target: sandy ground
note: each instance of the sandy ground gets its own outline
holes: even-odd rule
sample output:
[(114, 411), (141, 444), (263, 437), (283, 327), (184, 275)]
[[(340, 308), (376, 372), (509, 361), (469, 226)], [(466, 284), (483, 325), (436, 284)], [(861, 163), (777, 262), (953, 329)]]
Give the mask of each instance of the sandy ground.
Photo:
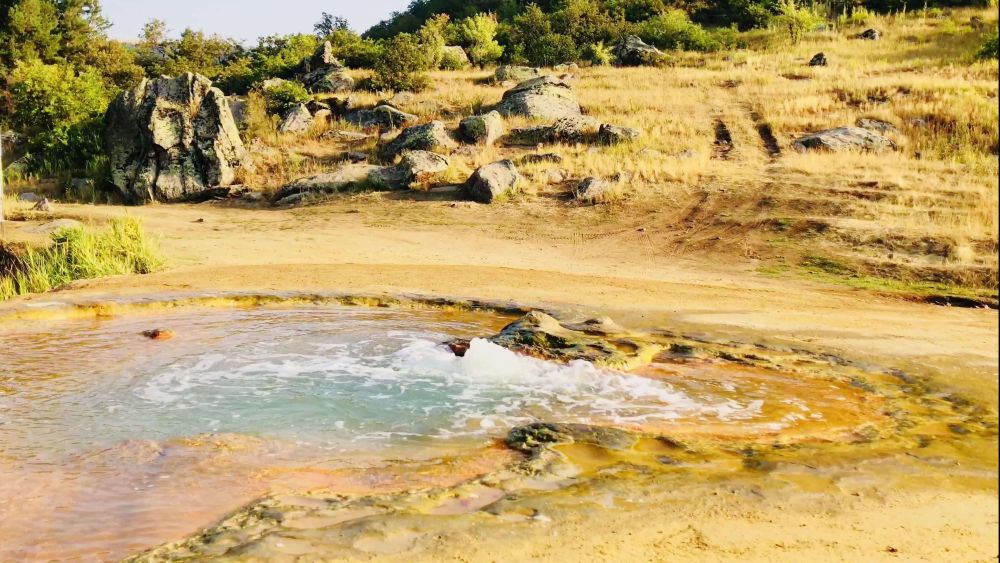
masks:
[[(788, 341), (853, 357), (869, 357), (913, 367), (939, 384), (980, 400), (994, 414), (997, 409), (998, 317), (996, 311), (950, 308), (908, 302), (849, 289), (758, 275), (753, 260), (677, 253), (667, 237), (621, 217), (612, 226), (543, 209), (501, 208), (448, 203), (345, 200), (314, 208), (287, 211), (230, 209), (209, 205), (129, 208), (60, 205), (60, 212), (94, 223), (125, 213), (142, 217), (149, 231), (158, 234), (171, 266), (154, 275), (83, 281), (66, 290), (0, 305), (2, 309), (69, 297), (80, 299), (170, 292), (237, 291), (324, 291), (358, 293), (400, 293), (507, 301), (555, 308), (569, 314), (607, 313), (633, 327), (678, 326), (707, 333), (753, 334), (755, 338)], [(780, 498), (787, 502), (713, 494), (663, 510), (656, 506), (581, 514), (519, 537), (455, 538), (422, 556), (430, 560), (553, 560), (682, 561), (923, 560), (984, 561), (997, 559), (998, 510), (995, 477), (989, 485), (968, 490), (941, 483), (940, 489), (887, 491), (873, 497), (844, 493)], [(37, 241), (36, 223), (8, 223), (7, 237)]]

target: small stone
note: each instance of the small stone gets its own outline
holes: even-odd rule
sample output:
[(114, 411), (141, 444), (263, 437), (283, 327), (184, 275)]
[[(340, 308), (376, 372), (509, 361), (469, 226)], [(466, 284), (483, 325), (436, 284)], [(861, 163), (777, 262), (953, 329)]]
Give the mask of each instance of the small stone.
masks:
[(868, 40), (877, 40), (881, 39), (882, 33), (878, 30), (873, 28), (869, 28), (856, 36), (857, 39)]
[(162, 341), (169, 340), (175, 337), (175, 332), (165, 329), (151, 329), (143, 332), (142, 335), (147, 338), (153, 340)]
[(491, 145), (504, 134), (504, 122), (502, 117), (498, 111), (491, 111), (485, 114), (467, 117), (460, 122), (458, 131), (461, 138), (467, 142), (487, 145)]
[(612, 125), (608, 124), (602, 124), (598, 133), (598, 139), (601, 144), (608, 145), (614, 145), (634, 142), (640, 137), (640, 133), (637, 129)]
[(524, 178), (519, 174), (512, 161), (508, 160), (502, 160), (484, 166), (476, 170), (466, 183), (464, 187), (467, 196), (474, 201), (481, 203), (492, 203), (510, 196), (517, 192)]
[(812, 57), (808, 64), (810, 66), (827, 66), (828, 62), (825, 54), (821, 52), (822, 53), (818, 53)]

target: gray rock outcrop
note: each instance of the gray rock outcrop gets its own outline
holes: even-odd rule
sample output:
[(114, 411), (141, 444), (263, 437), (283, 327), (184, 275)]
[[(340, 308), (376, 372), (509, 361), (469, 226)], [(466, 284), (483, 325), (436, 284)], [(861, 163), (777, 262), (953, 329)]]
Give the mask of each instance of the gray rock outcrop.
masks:
[(137, 86), (120, 94), (110, 105), (105, 117), (105, 146), (110, 162), (112, 183), (129, 203), (143, 203), (151, 201), (180, 201), (212, 187), (233, 185), (238, 170), (250, 162), (224, 94), (205, 77), (189, 73), (175, 77), (141, 81)]
[(419, 118), (415, 115), (404, 112), (396, 108), (386, 104), (382, 104), (372, 109), (360, 109), (351, 111), (346, 114), (345, 119), (348, 122), (366, 129), (396, 129), (408, 126), (417, 122)]
[(427, 123), (410, 127), (404, 130), (394, 139), (382, 148), (381, 154), (385, 159), (390, 160), (406, 151), (418, 150), (436, 152), (454, 148), (458, 145), (449, 135), (444, 123), (440, 121), (434, 121)]
[(582, 109), (570, 86), (562, 81), (550, 76), (543, 76), (522, 82), (504, 93), (501, 101), (494, 109), (506, 117), (517, 115), (534, 118), (551, 120), (582, 115)]
[(287, 110), (284, 115), (281, 122), (278, 127), (278, 131), (282, 133), (298, 133), (303, 132), (309, 129), (313, 122), (313, 116), (305, 104), (299, 104)]
[(463, 188), (466, 196), (472, 200), (481, 203), (492, 203), (509, 197), (517, 192), (524, 181), (511, 160), (503, 160), (479, 167), (466, 182)]
[(491, 145), (504, 134), (504, 122), (502, 117), (498, 111), (491, 111), (485, 114), (472, 116), (465, 118), (460, 122), (458, 131), (460, 136), (464, 141), (477, 144)]
[(494, 76), (496, 82), (515, 81), (519, 83), (534, 78), (540, 77), (541, 73), (538, 68), (510, 65), (502, 65), (496, 69)]
[(895, 142), (875, 132), (859, 127), (840, 127), (810, 134), (799, 138), (793, 144), (793, 148), (800, 152), (815, 150), (834, 152), (854, 151), (879, 152), (895, 149)]
[(656, 65), (665, 59), (666, 55), (657, 48), (647, 44), (637, 36), (633, 35), (629, 35), (611, 50), (615, 60), (616, 64), (620, 66), (635, 66)]

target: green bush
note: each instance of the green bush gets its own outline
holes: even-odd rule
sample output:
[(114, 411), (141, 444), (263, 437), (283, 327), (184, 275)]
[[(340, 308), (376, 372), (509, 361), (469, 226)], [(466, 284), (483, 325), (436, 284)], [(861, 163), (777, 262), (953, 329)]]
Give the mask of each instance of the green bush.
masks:
[(666, 11), (658, 16), (640, 24), (639, 35), (644, 41), (661, 49), (673, 49), (699, 51), (714, 51), (719, 49), (720, 45), (712, 34), (691, 20), (685, 11), (675, 9)]
[(782, 0), (779, 6), (778, 14), (772, 18), (772, 25), (785, 30), (791, 42), (795, 44), (799, 43), (805, 33), (815, 30), (819, 25), (823, 24), (825, 20), (808, 7), (796, 5), (795, 0)]
[(252, 66), (257, 80), (276, 77), (288, 78), (298, 71), (305, 60), (313, 56), (320, 46), (320, 41), (315, 35), (299, 34), (294, 34), (285, 36), (272, 36), (261, 38), (257, 46), (252, 52)]
[(450, 21), (449, 15), (439, 14), (427, 20), (417, 32), (417, 37), (419, 41), (423, 46), (425, 57), (427, 58), (426, 65), (427, 69), (437, 69), (441, 66), (444, 55), (444, 48), (447, 43), (445, 37), (445, 33)]
[(611, 64), (614, 58), (611, 48), (602, 42), (598, 42), (587, 47), (584, 53), (584, 57), (596, 66), (606, 66)]
[(21, 253), (0, 250), (0, 258), (5, 263), (0, 263), (0, 301), (17, 295), (47, 291), (75, 280), (127, 274), (145, 274), (153, 272), (163, 266), (158, 248), (144, 232), (138, 220), (131, 218), (112, 219), (107, 230), (95, 232), (79, 227), (59, 230), (52, 235), (52, 246), (38, 250), (31, 250)]
[(93, 69), (77, 72), (67, 65), (48, 65), (36, 60), (18, 62), (9, 78), (10, 93), (15, 111), (11, 116), (12, 126), (29, 136), (30, 169), (37, 172), (50, 172), (62, 169), (73, 170), (86, 168), (103, 155), (101, 141), (103, 115), (110, 100), (110, 94), (101, 76)]
[(992, 32), (985, 37), (977, 53), (977, 58), (983, 60), (987, 60), (991, 59), (996, 60), (998, 59), (998, 29), (995, 28)]
[(334, 56), (349, 68), (373, 68), (381, 52), (381, 46), (377, 42), (363, 38), (352, 31), (344, 29), (337, 29), (327, 36), (326, 40), (330, 42)]
[(376, 61), (373, 74), (369, 81), (368, 88), (377, 91), (406, 91), (417, 92), (427, 88), (428, 80), (424, 72), (427, 68), (428, 60), (421, 43), (413, 34), (401, 33), (386, 41), (380, 55)]
[(312, 99), (307, 89), (300, 83), (291, 81), (283, 81), (263, 89), (263, 94), (268, 111), (272, 113), (280, 113), (296, 105), (307, 102)]

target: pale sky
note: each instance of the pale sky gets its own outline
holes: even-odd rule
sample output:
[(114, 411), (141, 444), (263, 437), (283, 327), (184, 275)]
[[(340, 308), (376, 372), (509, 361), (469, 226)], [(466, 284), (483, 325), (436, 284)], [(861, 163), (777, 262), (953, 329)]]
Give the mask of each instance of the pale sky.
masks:
[(187, 27), (234, 38), (246, 43), (255, 43), (258, 37), (275, 34), (310, 33), (324, 11), (347, 18), (355, 31), (362, 32), (387, 17), (393, 11), (402, 10), (409, 4), (408, 0), (106, 0), (101, 3), (106, 18), (114, 24), (108, 35), (118, 39), (133, 39), (138, 37), (144, 23), (155, 18), (165, 21), (172, 37), (176, 36)]

